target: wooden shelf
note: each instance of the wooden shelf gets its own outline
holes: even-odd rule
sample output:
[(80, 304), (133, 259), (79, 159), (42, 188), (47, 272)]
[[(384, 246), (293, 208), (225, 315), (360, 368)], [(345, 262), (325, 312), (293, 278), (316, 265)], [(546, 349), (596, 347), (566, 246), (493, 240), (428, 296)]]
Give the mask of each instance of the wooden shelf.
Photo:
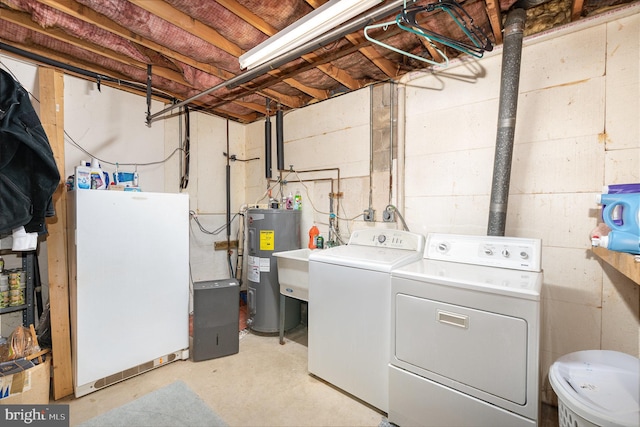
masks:
[(593, 247), (592, 250), (596, 255), (636, 283), (636, 284), (640, 285), (640, 262), (636, 262), (634, 255), (620, 252), (612, 251), (599, 247)]

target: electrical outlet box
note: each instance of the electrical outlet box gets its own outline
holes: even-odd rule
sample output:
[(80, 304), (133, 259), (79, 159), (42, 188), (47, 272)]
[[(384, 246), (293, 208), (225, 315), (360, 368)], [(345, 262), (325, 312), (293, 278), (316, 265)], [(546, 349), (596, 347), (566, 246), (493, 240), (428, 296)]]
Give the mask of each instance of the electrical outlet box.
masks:
[(370, 222), (374, 222), (375, 220), (375, 211), (373, 208), (369, 208), (364, 210), (364, 216), (363, 214), (364, 221)]
[(395, 222), (395, 212), (392, 210), (385, 209), (383, 212), (383, 221), (386, 222)]

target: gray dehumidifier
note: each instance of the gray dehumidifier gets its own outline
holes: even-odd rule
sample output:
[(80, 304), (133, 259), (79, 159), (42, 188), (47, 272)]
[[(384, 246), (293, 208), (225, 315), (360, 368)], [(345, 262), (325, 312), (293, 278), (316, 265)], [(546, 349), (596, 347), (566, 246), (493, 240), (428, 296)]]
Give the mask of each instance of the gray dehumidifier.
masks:
[(221, 357), (238, 353), (239, 349), (239, 282), (235, 279), (223, 279), (219, 280), (196, 282), (193, 287), (193, 302), (194, 306), (193, 321), (193, 347), (192, 355), (193, 361), (201, 361)]

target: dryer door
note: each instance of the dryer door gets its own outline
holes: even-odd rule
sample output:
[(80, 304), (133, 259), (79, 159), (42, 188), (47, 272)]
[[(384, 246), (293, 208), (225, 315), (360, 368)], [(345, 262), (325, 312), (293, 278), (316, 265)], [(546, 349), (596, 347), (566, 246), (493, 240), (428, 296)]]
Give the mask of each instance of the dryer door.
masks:
[(395, 302), (395, 355), (397, 359), (414, 367), (413, 371), (417, 373), (427, 373), (430, 378), (453, 387), (462, 388), (469, 387), (521, 405), (526, 404), (527, 376), (527, 322), (522, 319), (398, 293)]

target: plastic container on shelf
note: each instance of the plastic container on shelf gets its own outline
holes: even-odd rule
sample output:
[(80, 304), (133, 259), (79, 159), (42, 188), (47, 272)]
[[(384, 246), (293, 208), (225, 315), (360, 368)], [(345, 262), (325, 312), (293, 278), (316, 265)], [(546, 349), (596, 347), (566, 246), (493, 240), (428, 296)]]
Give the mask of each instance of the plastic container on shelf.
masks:
[(611, 426), (634, 427), (640, 426), (640, 359), (621, 352), (606, 350), (588, 350), (568, 354), (555, 361), (549, 370), (549, 380), (558, 397), (559, 427), (589, 427), (594, 426), (607, 427)]
[(603, 189), (603, 193), (606, 194), (632, 193), (640, 193), (640, 183), (631, 183), (629, 184), (615, 184), (605, 185)]
[(639, 234), (640, 232), (640, 193), (622, 193), (618, 194), (601, 194), (597, 196), (597, 202), (603, 205), (602, 212), (602, 218), (606, 225), (613, 230)]
[(610, 231), (608, 235), (596, 236), (592, 237), (592, 246), (603, 247), (613, 251), (622, 252), (636, 255), (640, 255), (640, 236), (631, 233), (612, 231)]

